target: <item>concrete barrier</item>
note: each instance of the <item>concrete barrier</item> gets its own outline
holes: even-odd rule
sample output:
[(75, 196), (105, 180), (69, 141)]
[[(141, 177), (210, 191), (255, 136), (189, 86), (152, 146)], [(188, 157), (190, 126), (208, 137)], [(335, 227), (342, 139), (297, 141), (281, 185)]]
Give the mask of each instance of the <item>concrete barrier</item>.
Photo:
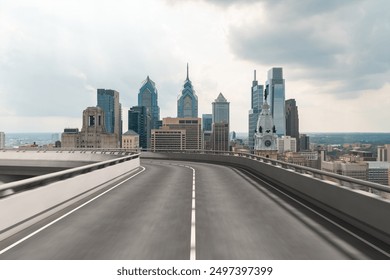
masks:
[(279, 168), (274, 165), (245, 157), (226, 155), (195, 154), (177, 153), (151, 153), (147, 152), (141, 154), (141, 158), (162, 159), (191, 161), (195, 161), (233, 166), (242, 168), (261, 178), (265, 179), (290, 192), (341, 219), (390, 245), (390, 220), (388, 216), (390, 212), (390, 202), (376, 195), (370, 193), (339, 186), (334, 183), (298, 173), (290, 169)]
[[(137, 157), (132, 159), (99, 169), (64, 180), (59, 181), (34, 189), (25, 191), (0, 199), (0, 241), (23, 229), (41, 220), (104, 187), (109, 183), (112, 183), (127, 175), (132, 171), (136, 170), (140, 165), (140, 159)], [(66, 171), (72, 173), (72, 169)]]
[[(124, 156), (116, 152), (117, 153), (101, 150), (63, 150), (59, 149), (53, 150), (45, 150), (33, 149), (29, 150), (9, 149), (10, 150), (5, 149), (0, 151), (0, 182), (2, 176), (13, 176), (16, 180), (20, 177), (27, 177), (38, 176), (71, 168), (82, 166), (96, 162), (100, 162)], [(11, 180), (6, 180), (4, 181), (8, 182)]]
[(0, 151), (0, 160), (20, 160), (27, 161), (31, 160), (46, 161), (70, 161), (77, 162), (75, 161), (88, 162), (98, 162), (111, 159), (115, 157), (117, 158), (122, 156), (108, 152), (106, 153), (95, 150), (87, 151), (81, 150), (30, 150), (4, 149)]

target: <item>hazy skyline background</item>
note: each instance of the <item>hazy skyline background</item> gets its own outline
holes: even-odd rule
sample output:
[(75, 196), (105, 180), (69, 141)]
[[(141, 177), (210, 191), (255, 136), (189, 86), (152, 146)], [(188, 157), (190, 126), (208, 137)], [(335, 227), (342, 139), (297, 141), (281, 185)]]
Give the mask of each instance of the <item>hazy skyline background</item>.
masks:
[(264, 84), (269, 68), (282, 66), (286, 85), (286, 99), (295, 98), (299, 108), (300, 132), (389, 132), (390, 102), (390, 55), (388, 48), (390, 41), (390, 2), (383, 0), (372, 1), (366, 0), (342, 1), (294, 0), (244, 0), (238, 1), (208, 0), (150, 0), (136, 1), (76, 0), (0, 1), (0, 132), (60, 132), (67, 127), (82, 127), (82, 110), (89, 106), (96, 106), (96, 88), (119, 90), (123, 111), (124, 131), (127, 127), (127, 110), (137, 104), (137, 95), (143, 80), (149, 75), (157, 86), (161, 117), (177, 117), (177, 99), (186, 77), (186, 63), (189, 63), (191, 80), (199, 99), (199, 117), (204, 113), (211, 113), (211, 104), (221, 91), (230, 103), (230, 131), (244, 132), (248, 131), (248, 111), (250, 107), (250, 90), (255, 68), (259, 84)]

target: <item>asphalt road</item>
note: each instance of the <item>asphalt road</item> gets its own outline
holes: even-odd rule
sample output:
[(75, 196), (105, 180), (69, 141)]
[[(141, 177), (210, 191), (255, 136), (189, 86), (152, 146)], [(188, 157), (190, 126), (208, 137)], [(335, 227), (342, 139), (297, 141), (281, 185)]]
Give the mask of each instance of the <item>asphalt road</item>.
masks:
[[(200, 163), (188, 163), (152, 160), (141, 160), (145, 171), (10, 249), (0, 254), (0, 259), (106, 259), (166, 259), (171, 260), (190, 259), (192, 246), (197, 259), (370, 259), (381, 259), (385, 257), (347, 233), (261, 182), (242, 171), (230, 167)], [(192, 207), (193, 189), (195, 185), (195, 207)], [(195, 170), (195, 184), (193, 178), (193, 171), (189, 166)], [(195, 237), (192, 241), (191, 234)], [(12, 239), (22, 238), (18, 236)]]

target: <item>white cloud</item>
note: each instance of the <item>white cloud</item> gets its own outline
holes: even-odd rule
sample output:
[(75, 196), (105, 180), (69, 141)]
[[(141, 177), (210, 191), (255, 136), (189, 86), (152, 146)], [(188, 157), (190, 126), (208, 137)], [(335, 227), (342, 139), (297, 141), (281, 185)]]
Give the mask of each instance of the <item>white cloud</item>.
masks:
[[(63, 1), (1, 1), (0, 18), (0, 131), (60, 131), (66, 127), (80, 127), (82, 111), (88, 106), (96, 106), (96, 88), (108, 88), (119, 90), (123, 108), (128, 108), (137, 104), (137, 94), (142, 81), (149, 75), (157, 84), (161, 117), (176, 115), (176, 101), (184, 80), (186, 63), (190, 63), (190, 77), (199, 98), (199, 114), (211, 112), (211, 104), (221, 91), (230, 103), (232, 131), (247, 132), (247, 116), (250, 105), (250, 88), (255, 68), (260, 83), (265, 82), (267, 70), (274, 66), (283, 66), (286, 83), (286, 98), (296, 98), (299, 108), (302, 131), (324, 130), (331, 131), (343, 131), (353, 127), (362, 131), (388, 131), (388, 125), (382, 119), (388, 118), (388, 106), (385, 102), (372, 102), (378, 92), (385, 98), (390, 67), (390, 53), (386, 50), (389, 44), (390, 24), (389, 4), (383, 0), (374, 3), (368, 0), (350, 1), (268, 1), (264, 0), (230, 1), (165, 1), (149, 0), (143, 1), (107, 0)], [(359, 119), (357, 112), (366, 112), (367, 108), (375, 109), (379, 113), (374, 116), (366, 113), (364, 121)], [(41, 125), (30, 124), (29, 119), (37, 120)], [(369, 101), (377, 107), (363, 107)], [(333, 126), (317, 125), (327, 121)], [(336, 112), (348, 112), (342, 116), (337, 116)], [(128, 118), (125, 109), (122, 117)]]

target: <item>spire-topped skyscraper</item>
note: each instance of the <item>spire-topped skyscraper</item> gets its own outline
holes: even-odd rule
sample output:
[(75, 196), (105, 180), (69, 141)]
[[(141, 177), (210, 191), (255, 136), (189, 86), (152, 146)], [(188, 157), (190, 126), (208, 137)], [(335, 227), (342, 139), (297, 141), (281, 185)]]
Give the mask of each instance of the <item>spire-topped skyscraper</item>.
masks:
[(138, 106), (142, 106), (146, 107), (149, 112), (151, 119), (151, 129), (155, 129), (159, 128), (160, 113), (160, 109), (158, 105), (158, 92), (154, 81), (151, 80), (149, 76), (147, 76), (146, 80), (143, 82), (138, 94)]
[(259, 85), (257, 80), (256, 77), (256, 70), (254, 70), (254, 79), (252, 83), (251, 92), (251, 108), (249, 111), (249, 117), (248, 115), (249, 122), (248, 126), (249, 130), (248, 137), (248, 143), (251, 151), (253, 151), (254, 147), (254, 136), (257, 128), (257, 124), (259, 116), (263, 103), (263, 95), (264, 87), (263, 85)]
[(178, 99), (177, 104), (177, 117), (182, 118), (197, 118), (198, 116), (198, 99), (197, 95), (196, 95), (191, 82), (189, 78), (189, 67), (187, 62), (187, 76), (185, 81), (183, 87), (181, 94)]

